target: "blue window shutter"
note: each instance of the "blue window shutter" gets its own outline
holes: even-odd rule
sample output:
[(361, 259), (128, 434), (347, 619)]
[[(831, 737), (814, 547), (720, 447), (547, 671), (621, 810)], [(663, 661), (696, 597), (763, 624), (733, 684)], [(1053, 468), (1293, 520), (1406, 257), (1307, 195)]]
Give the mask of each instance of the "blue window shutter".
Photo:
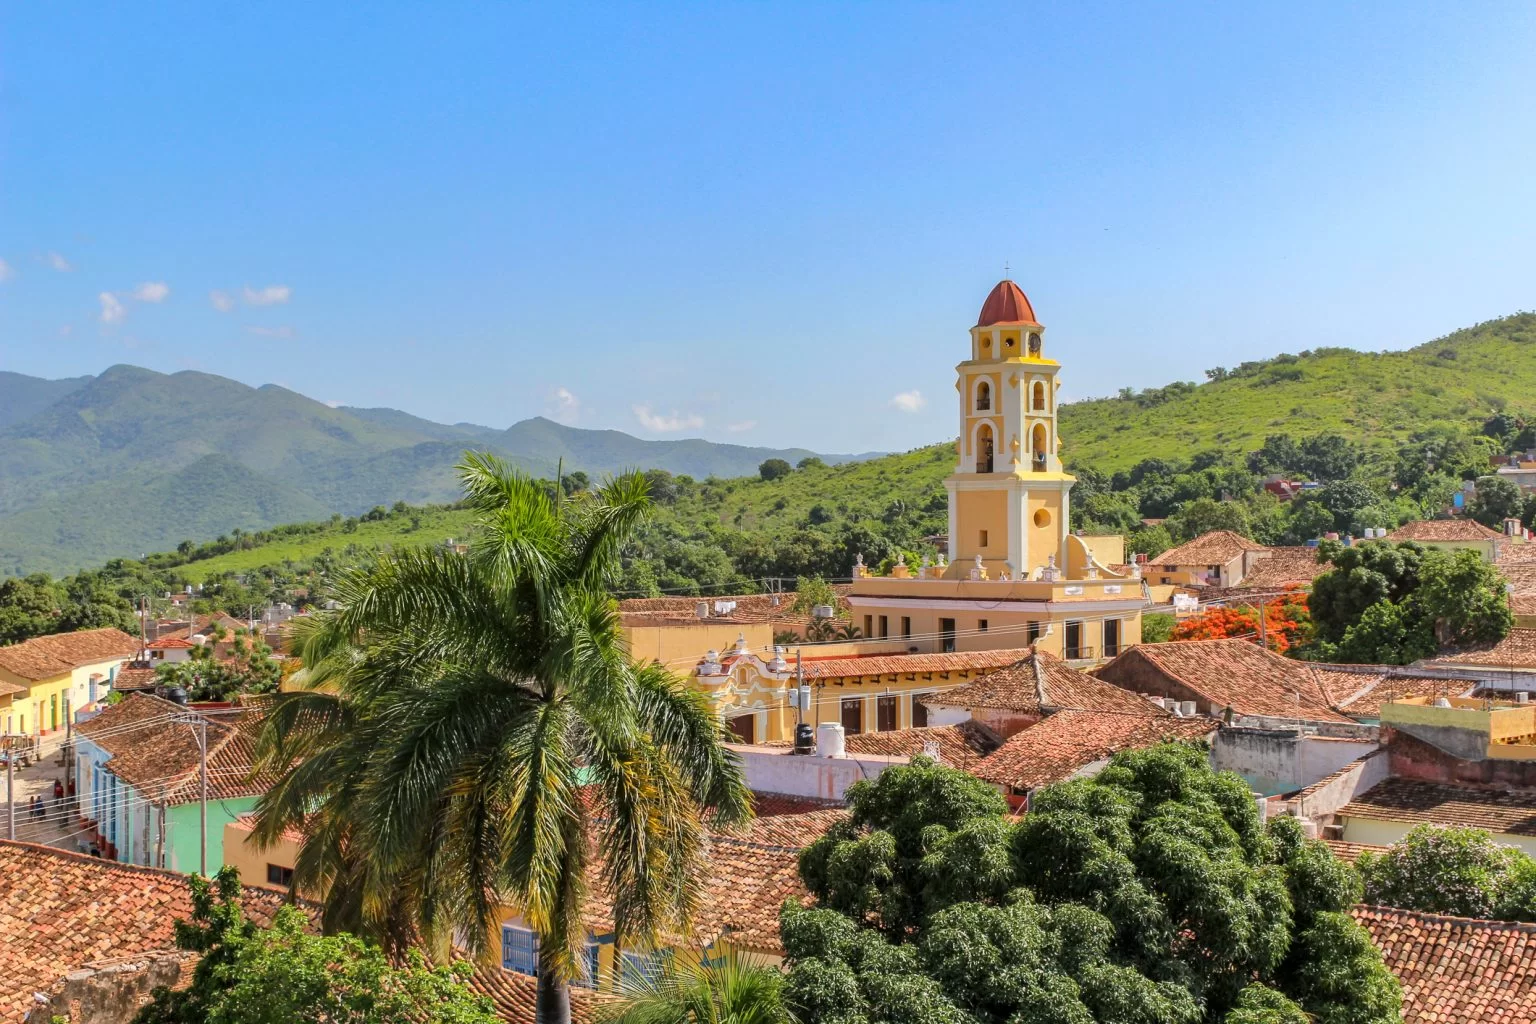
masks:
[(538, 948), (537, 937), (531, 930), (511, 925), (504, 925), (502, 931), (502, 968), (522, 974), (536, 977), (538, 973)]

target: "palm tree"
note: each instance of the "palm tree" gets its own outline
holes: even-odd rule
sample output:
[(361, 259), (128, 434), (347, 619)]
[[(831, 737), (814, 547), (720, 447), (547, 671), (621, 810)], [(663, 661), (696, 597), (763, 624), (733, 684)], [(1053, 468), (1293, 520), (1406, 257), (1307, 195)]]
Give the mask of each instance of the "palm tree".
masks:
[(793, 1019), (783, 1001), (783, 974), (773, 967), (754, 963), (729, 949), (719, 959), (687, 958), (680, 964), (673, 957), (657, 973), (626, 984), (624, 998), (604, 1006), (599, 1015), (605, 1024), (787, 1024)]
[(539, 940), (538, 1021), (569, 1021), (569, 982), (580, 977), (588, 876), (610, 889), (618, 940), (649, 946), (666, 934), (685, 934), (700, 898), (706, 817), (721, 825), (746, 820), (751, 810), (739, 763), (722, 746), (723, 728), (708, 699), (659, 666), (636, 664), (623, 642), (615, 603), (605, 591), (622, 547), (649, 507), (645, 477), (631, 473), (572, 501), (487, 455), (470, 454), (458, 468), (479, 528), (467, 556), (439, 548), (400, 550), (337, 576), (332, 589), (340, 608), (303, 619), (293, 632), (306, 688), (269, 699), (259, 761), (281, 777), (258, 804), (255, 836), (268, 845), (295, 827), (304, 833), (293, 888), (325, 897), (325, 923), (397, 944), (419, 936), (443, 952), (454, 935), (484, 958), (502, 905), (513, 904)]

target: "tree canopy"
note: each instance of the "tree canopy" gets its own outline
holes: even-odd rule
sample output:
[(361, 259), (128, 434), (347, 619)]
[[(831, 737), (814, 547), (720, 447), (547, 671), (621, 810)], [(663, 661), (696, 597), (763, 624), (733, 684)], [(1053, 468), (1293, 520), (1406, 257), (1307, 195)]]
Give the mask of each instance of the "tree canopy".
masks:
[(1429, 912), (1505, 920), (1536, 921), (1536, 861), (1516, 847), (1497, 844), (1485, 830), (1424, 824), (1415, 827), (1382, 854), (1363, 853), (1356, 864), (1368, 902)]
[(814, 908), (786, 903), (780, 925), (789, 965), (786, 996), (803, 1019), (848, 1024), (1289, 1024), (1310, 1015), (1321, 1024), (1390, 1024), (1399, 1020), (1399, 989), (1367, 935), (1346, 913), (1361, 892), (1354, 872), (1286, 817), (1265, 825), (1243, 780), (1211, 769), (1203, 752), (1183, 745), (1118, 754), (1095, 779), (1066, 782), (1037, 791), (1023, 820), (1009, 821), (1001, 795), (983, 782), (920, 757), (849, 789), (850, 817), (801, 853), (801, 875), (819, 902)]

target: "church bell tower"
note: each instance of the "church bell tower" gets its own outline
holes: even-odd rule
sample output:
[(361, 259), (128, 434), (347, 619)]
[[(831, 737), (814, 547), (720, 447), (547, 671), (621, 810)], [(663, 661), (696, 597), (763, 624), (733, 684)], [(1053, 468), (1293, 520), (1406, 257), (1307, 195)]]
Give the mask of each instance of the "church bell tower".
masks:
[(1059, 362), (1046, 356), (1044, 332), (1025, 293), (1012, 280), (1002, 280), (989, 294), (971, 334), (971, 356), (957, 366), (960, 430), (956, 471), (945, 481), (949, 502), (949, 578), (963, 578), (977, 573), (977, 555), (986, 578), (1033, 579), (1050, 565), (1065, 570), (1064, 552), (1068, 530), (1068, 494), (1076, 479), (1064, 472), (1058, 457), (1057, 400)]

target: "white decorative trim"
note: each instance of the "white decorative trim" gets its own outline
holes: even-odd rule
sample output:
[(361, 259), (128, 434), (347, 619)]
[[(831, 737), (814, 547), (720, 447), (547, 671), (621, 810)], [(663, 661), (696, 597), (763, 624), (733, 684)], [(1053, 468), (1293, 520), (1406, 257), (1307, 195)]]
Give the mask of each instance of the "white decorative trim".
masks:
[(1075, 600), (1070, 602), (1014, 599), (1005, 598), (991, 599), (932, 598), (885, 595), (849, 595), (845, 599), (851, 607), (859, 608), (898, 607), (904, 609), (931, 610), (941, 611), (946, 609), (1015, 612), (1066, 612), (1136, 611), (1145, 605), (1140, 597), (1115, 600)]

